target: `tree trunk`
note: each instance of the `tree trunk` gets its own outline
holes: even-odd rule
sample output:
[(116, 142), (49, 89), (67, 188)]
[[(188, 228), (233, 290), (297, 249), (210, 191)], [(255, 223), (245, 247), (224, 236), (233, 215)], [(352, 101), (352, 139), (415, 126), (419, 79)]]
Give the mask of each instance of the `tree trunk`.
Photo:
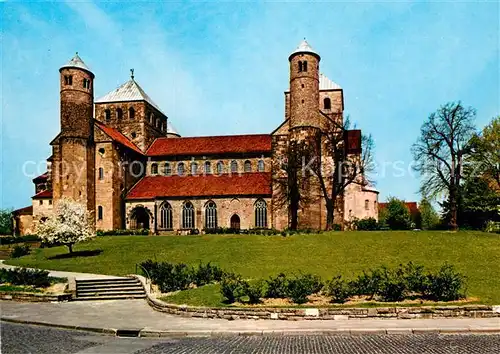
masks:
[(457, 217), (458, 212), (457, 207), (457, 192), (455, 186), (452, 186), (450, 189), (449, 201), (450, 207), (450, 216), (449, 227), (451, 231), (456, 231), (458, 230)]
[(69, 253), (73, 253), (73, 244), (71, 243), (72, 244), (67, 244), (67, 246), (69, 249)]
[(291, 216), (290, 225), (290, 229), (292, 230), (296, 230), (298, 226), (298, 210), (297, 206), (293, 205), (291, 205), (290, 208), (290, 218)]
[(331, 230), (333, 229), (334, 221), (334, 213), (335, 205), (332, 199), (326, 199), (326, 206), (327, 212), (326, 219), (327, 217), (326, 224), (326, 230)]

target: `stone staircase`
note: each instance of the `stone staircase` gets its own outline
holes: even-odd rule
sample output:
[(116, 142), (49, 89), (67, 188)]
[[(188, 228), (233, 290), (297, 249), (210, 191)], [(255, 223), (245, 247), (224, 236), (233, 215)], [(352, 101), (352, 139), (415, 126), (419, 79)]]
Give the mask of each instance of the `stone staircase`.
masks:
[(73, 299), (76, 301), (95, 300), (106, 300), (129, 299), (141, 299), (146, 298), (146, 293), (141, 283), (138, 279), (131, 277), (123, 277), (119, 278), (108, 278), (94, 279), (76, 280), (76, 295)]

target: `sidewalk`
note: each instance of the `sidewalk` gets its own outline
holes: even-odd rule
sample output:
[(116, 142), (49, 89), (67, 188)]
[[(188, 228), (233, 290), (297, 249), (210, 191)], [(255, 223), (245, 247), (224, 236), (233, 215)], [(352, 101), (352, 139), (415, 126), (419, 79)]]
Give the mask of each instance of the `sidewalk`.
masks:
[[(49, 272), (49, 276), (53, 277), (70, 278), (74, 278), (78, 280), (88, 279), (103, 278), (117, 278), (118, 276), (103, 275), (87, 273), (68, 272), (62, 271), (56, 271), (48, 270)], [(0, 269), (12, 269), (19, 268), (16, 266), (8, 265), (3, 263), (4, 261), (5, 260), (0, 260)], [(27, 268), (30, 269), (34, 269), (32, 268)]]
[(500, 333), (500, 318), (462, 319), (414, 319), (408, 320), (396, 319), (326, 320), (280, 321), (276, 320), (234, 320), (187, 318), (156, 312), (143, 300), (118, 300), (114, 301), (90, 301), (58, 303), (22, 303), (7, 301), (0, 301), (1, 319), (7, 321), (37, 324), (115, 334), (117, 330), (124, 329), (139, 331), (141, 336), (182, 336), (243, 335), (324, 334), (328, 333), (351, 334), (395, 334), (430, 333)]

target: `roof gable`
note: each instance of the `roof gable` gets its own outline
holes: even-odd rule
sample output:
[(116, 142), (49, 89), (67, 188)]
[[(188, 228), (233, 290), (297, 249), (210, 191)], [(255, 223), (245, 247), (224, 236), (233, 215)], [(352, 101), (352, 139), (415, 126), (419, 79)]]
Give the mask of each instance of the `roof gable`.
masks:
[(96, 126), (113, 140), (130, 149), (142, 155), (144, 153), (137, 146), (124, 135), (120, 132), (113, 128), (107, 126), (98, 121), (94, 121)]

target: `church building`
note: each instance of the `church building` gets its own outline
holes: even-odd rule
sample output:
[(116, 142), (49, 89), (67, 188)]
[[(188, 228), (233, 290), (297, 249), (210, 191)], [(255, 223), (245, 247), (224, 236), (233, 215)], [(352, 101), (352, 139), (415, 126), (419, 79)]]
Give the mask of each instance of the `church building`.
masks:
[[(220, 227), (238, 229), (287, 229), (290, 222), (288, 208), (277, 201), (276, 172), (290, 141), (303, 139), (324, 128), (328, 121), (343, 121), (344, 103), (343, 89), (320, 72), (320, 56), (305, 40), (289, 55), (290, 78), (289, 89), (284, 92), (284, 117), (276, 119), (276, 130), (262, 134), (184, 137), (175, 130), (170, 118), (146, 93), (136, 81), (132, 72), (131, 79), (99, 99), (94, 99), (94, 74), (78, 55), (60, 68), (60, 132), (51, 142), (52, 154), (47, 161), (48, 171), (34, 179), (35, 194), (32, 198), (32, 205), (13, 212), (17, 234), (35, 233), (36, 225), (48, 218), (61, 198), (70, 198), (83, 203), (92, 214), (97, 230), (128, 229), (148, 229), (155, 234), (186, 234)], [(347, 188), (336, 213), (335, 223), (341, 224), (369, 217), (378, 218), (378, 192), (366, 183), (355, 183)], [(320, 192), (311, 187), (311, 195), (317, 196), (299, 210), (299, 228), (325, 229), (326, 223), (326, 207)], [(361, 154), (361, 130), (350, 130), (346, 136), (346, 154)]]

